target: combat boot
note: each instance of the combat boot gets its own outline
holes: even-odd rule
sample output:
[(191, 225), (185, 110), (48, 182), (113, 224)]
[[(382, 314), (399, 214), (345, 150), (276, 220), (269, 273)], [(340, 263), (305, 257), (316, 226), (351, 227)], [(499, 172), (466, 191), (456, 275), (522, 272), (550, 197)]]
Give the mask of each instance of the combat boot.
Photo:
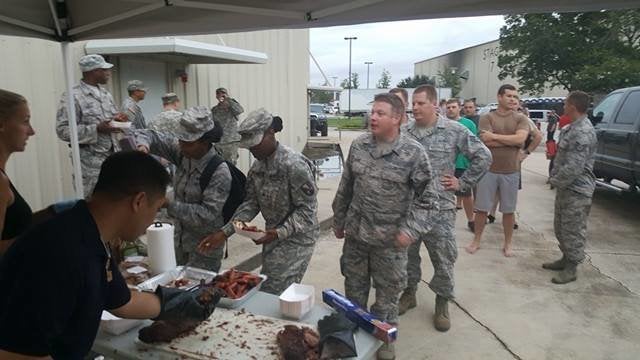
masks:
[(417, 306), (416, 291), (417, 289), (413, 287), (409, 287), (404, 290), (401, 296), (399, 302), (399, 315), (404, 314), (408, 310)]
[(564, 270), (567, 265), (568, 261), (566, 257), (563, 255), (564, 256), (560, 259), (552, 262), (543, 263), (542, 267), (545, 269), (549, 270), (558, 271)]
[(435, 311), (434, 320), (433, 318), (435, 328), (439, 331), (444, 332), (448, 331), (451, 325), (450, 320), (448, 309), (448, 299), (443, 297), (439, 295), (436, 295), (436, 300)]
[(394, 360), (395, 358), (395, 345), (392, 343), (383, 343), (383, 345), (378, 349), (377, 354), (377, 359), (380, 360)]
[(567, 262), (566, 266), (562, 271), (552, 278), (552, 282), (556, 284), (565, 284), (577, 280), (577, 264), (569, 262)]

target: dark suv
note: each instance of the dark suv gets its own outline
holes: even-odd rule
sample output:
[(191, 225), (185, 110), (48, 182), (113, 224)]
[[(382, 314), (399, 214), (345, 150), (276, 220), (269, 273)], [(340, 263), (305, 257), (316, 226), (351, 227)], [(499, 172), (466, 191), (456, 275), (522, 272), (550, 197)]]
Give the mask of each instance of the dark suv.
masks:
[(629, 185), (630, 190), (637, 190), (640, 186), (640, 86), (615, 90), (602, 100), (590, 113), (590, 119), (594, 123), (598, 139), (598, 145), (594, 169), (596, 177), (604, 179), (602, 185), (610, 187), (611, 180), (619, 180)]
[(317, 136), (319, 132), (323, 136), (327, 136), (328, 132), (328, 128), (327, 117), (324, 112), (324, 104), (310, 104), (309, 116), (310, 124), (310, 136)]

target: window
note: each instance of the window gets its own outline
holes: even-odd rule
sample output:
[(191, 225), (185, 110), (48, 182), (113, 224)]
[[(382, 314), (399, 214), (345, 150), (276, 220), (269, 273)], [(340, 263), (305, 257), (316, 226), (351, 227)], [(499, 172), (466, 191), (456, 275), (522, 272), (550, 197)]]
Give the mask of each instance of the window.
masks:
[(638, 118), (640, 114), (640, 91), (633, 91), (628, 95), (623, 104), (614, 122), (614, 123), (619, 124), (634, 124)]
[(614, 93), (606, 97), (593, 111), (593, 116), (598, 116), (602, 115), (602, 123), (608, 123), (611, 115), (623, 93)]

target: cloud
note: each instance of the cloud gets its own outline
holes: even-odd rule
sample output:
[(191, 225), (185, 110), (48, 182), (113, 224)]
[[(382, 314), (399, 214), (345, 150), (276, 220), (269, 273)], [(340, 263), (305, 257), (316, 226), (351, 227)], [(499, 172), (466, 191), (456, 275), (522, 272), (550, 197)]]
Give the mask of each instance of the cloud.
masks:
[[(343, 38), (355, 36), (359, 39), (352, 41), (352, 72), (359, 73), (361, 88), (366, 86), (367, 68), (364, 61), (374, 62), (370, 67), (370, 87), (375, 87), (383, 68), (389, 70), (392, 76), (392, 85), (396, 84), (402, 79), (413, 75), (414, 63), (461, 49), (497, 39), (499, 35), (499, 30), (504, 24), (503, 16), (486, 16), (482, 17), (438, 19), (380, 23), (324, 28), (315, 28), (310, 31), (310, 50), (331, 82), (337, 76), (336, 85), (348, 77), (349, 55), (349, 42)], [(324, 79), (315, 64), (310, 61), (310, 82), (315, 85), (324, 83)]]

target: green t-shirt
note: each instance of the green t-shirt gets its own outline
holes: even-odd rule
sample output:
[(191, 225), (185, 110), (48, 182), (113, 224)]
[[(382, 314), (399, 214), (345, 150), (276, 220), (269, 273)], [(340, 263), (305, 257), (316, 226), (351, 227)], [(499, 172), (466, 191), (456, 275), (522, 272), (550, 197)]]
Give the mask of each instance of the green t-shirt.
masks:
[[(471, 133), (477, 136), (478, 132), (477, 128), (475, 124), (472, 120), (463, 117), (459, 119), (459, 123), (468, 128)], [(456, 169), (467, 169), (469, 162), (467, 158), (463, 155), (459, 153), (456, 158)]]

